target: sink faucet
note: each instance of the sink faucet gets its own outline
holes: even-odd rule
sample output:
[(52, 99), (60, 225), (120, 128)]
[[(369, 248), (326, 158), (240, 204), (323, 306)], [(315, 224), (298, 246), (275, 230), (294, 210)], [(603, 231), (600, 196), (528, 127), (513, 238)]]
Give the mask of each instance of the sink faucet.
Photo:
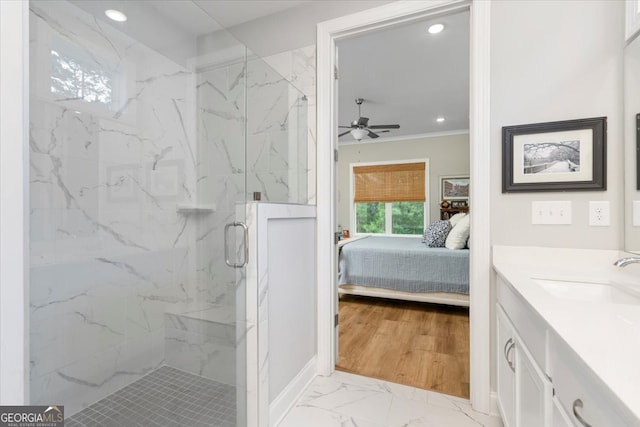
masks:
[(632, 263), (640, 263), (640, 257), (627, 257), (625, 258), (621, 258), (614, 262), (614, 265), (620, 267), (624, 267)]

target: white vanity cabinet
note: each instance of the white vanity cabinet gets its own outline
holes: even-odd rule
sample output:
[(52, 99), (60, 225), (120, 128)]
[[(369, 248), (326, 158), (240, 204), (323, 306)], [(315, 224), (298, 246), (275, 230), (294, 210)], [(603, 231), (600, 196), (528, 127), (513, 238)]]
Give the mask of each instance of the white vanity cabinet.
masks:
[(498, 403), (501, 412), (503, 423), (505, 427), (515, 427), (515, 354), (516, 350), (515, 333), (511, 324), (501, 308), (498, 307), (497, 314), (497, 334), (498, 340), (497, 381)]
[(516, 387), (515, 391), (516, 405), (516, 420), (517, 426), (524, 427), (538, 427), (550, 425), (550, 406), (553, 389), (549, 380), (546, 376), (536, 364), (527, 349), (526, 345), (522, 342), (518, 347), (516, 354)]
[(549, 352), (550, 368), (555, 389), (555, 397), (560, 407), (559, 412), (563, 412), (572, 421), (574, 426), (621, 426), (638, 426), (640, 423), (630, 414), (628, 410), (593, 373), (589, 371), (580, 358), (555, 334), (550, 334), (549, 347), (553, 350)]
[(551, 425), (554, 427), (573, 427), (573, 424), (568, 415), (562, 407), (562, 406), (558, 399), (554, 396), (552, 400), (552, 420)]
[(537, 365), (519, 334), (502, 308), (498, 306), (498, 328), (499, 352), (498, 363), (498, 402), (505, 427), (544, 427), (550, 425), (550, 404), (553, 391), (549, 380)]
[(497, 286), (497, 355), (497, 381), (498, 403), (505, 427), (615, 427), (640, 426), (640, 422), (629, 410), (585, 364), (582, 360), (510, 284), (498, 275)]

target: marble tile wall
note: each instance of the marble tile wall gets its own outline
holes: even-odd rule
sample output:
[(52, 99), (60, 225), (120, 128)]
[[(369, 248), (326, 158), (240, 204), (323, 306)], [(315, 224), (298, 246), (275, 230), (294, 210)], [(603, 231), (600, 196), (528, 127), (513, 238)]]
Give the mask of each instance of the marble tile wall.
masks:
[(232, 309), (222, 310), (218, 307), (209, 307), (199, 310), (195, 310), (178, 314), (165, 313), (165, 360), (167, 365), (222, 383), (235, 386), (236, 381), (236, 340), (235, 317)]
[[(289, 84), (293, 73), (286, 80), (259, 58), (196, 69), (198, 62), (179, 64), (65, 1), (31, 1), (30, 30), (31, 91), (30, 102), (30, 242), (31, 250), (30, 311), (31, 403), (62, 402), (70, 415), (164, 364), (172, 363), (189, 372), (214, 377), (213, 364), (225, 363), (227, 376), (215, 378), (230, 384), (241, 371), (230, 352), (232, 344), (226, 340), (220, 352), (220, 337), (208, 334), (206, 326), (185, 327), (176, 317), (199, 310), (235, 310), (238, 285), (244, 281), (243, 272), (225, 266), (224, 225), (244, 217), (235, 208), (255, 191), (261, 191), (265, 200), (304, 203), (314, 198), (307, 190), (312, 174), (306, 163), (316, 152), (300, 142), (309, 134), (307, 107), (314, 102), (308, 94), (307, 100)], [(241, 313), (222, 322), (230, 328), (245, 320)], [(239, 249), (231, 236), (229, 254), (236, 254)], [(295, 66), (291, 71), (303, 75), (309, 68)], [(243, 332), (236, 335), (236, 346), (242, 346)]]
[[(66, 2), (33, 1), (30, 19), (31, 89), (30, 157), (31, 243), (30, 319), (31, 397), (32, 404), (63, 403), (70, 415), (167, 362), (166, 333), (175, 341), (194, 339), (165, 324), (165, 313), (190, 312), (196, 303), (212, 308), (235, 308), (235, 272), (224, 266), (222, 230), (234, 217), (237, 197), (244, 184), (244, 142), (244, 91), (244, 64), (208, 74), (195, 74)], [(215, 203), (218, 211), (186, 214), (177, 212), (177, 205), (194, 207)], [(51, 93), (54, 78), (70, 88), (70, 93)], [(102, 102), (90, 102), (92, 91), (111, 91)], [(184, 361), (193, 360), (193, 373), (203, 371), (196, 358), (184, 353)], [(210, 80), (222, 83), (224, 90), (216, 99), (216, 89), (206, 84)], [(93, 73), (93, 83), (86, 79), (75, 83), (71, 77)], [(80, 83), (86, 84), (85, 98), (76, 96)], [(71, 59), (62, 65), (56, 63), (56, 55)], [(216, 350), (203, 348), (207, 358)]]

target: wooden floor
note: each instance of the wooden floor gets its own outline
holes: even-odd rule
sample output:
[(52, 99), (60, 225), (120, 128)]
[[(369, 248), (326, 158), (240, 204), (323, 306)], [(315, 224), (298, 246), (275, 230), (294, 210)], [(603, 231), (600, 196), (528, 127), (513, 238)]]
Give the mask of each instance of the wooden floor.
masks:
[(339, 302), (339, 358), (335, 369), (435, 391), (469, 399), (469, 321), (468, 308), (344, 295)]

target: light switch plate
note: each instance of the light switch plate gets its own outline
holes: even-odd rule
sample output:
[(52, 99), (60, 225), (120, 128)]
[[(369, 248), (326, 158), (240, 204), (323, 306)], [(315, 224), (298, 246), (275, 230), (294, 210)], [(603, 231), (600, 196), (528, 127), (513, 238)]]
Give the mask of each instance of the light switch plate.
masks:
[(532, 201), (532, 224), (555, 225), (567, 225), (572, 223), (572, 205), (571, 201)]

